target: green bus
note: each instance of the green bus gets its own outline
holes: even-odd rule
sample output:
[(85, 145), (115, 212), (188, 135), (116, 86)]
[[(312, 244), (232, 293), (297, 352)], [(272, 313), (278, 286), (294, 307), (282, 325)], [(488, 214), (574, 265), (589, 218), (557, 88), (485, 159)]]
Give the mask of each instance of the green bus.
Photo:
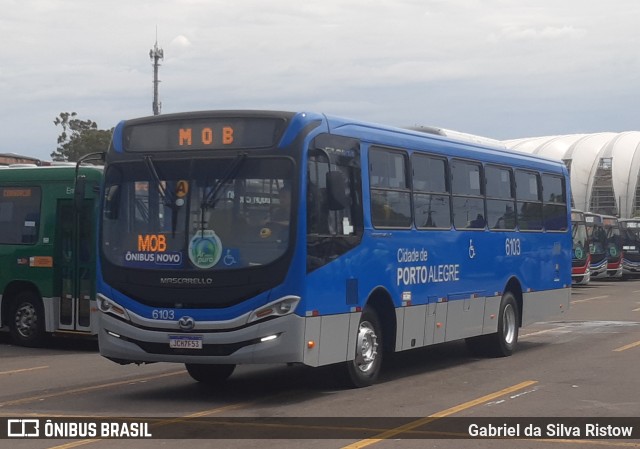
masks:
[(0, 168), (0, 322), (3, 329), (8, 329), (15, 345), (38, 346), (51, 334), (92, 335), (96, 334), (95, 279), (96, 261), (95, 250), (96, 220), (99, 202), (99, 188), (102, 178), (102, 168), (93, 166), (13, 166)]

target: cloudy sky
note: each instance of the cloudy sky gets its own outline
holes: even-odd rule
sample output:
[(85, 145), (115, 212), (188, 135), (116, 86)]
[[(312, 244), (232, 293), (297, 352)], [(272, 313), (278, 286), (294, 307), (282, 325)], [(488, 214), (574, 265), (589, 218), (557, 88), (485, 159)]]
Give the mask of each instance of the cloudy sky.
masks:
[(312, 110), (399, 126), (430, 125), (501, 139), (586, 132), (640, 130), (638, 107), (640, 96), (640, 3), (636, 0), (141, 0), (0, 0), (0, 153), (11, 152), (49, 159), (61, 130), (52, 123), (60, 112), (77, 112), (80, 118), (96, 120), (100, 129), (112, 128), (119, 120), (152, 114), (152, 69), (149, 53), (157, 36), (165, 57), (160, 69), (162, 113), (209, 109), (253, 109)]

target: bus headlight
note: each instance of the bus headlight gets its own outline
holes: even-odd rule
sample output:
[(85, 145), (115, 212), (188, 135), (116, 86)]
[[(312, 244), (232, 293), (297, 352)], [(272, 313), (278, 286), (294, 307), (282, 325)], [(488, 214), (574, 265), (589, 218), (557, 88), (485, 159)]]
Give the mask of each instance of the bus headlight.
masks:
[(247, 322), (249, 323), (269, 317), (278, 316), (284, 316), (294, 312), (301, 298), (297, 296), (286, 296), (253, 311), (250, 315)]
[(104, 313), (108, 313), (129, 321), (130, 319), (126, 309), (117, 304), (116, 302), (101, 294), (96, 294), (96, 300), (99, 310)]

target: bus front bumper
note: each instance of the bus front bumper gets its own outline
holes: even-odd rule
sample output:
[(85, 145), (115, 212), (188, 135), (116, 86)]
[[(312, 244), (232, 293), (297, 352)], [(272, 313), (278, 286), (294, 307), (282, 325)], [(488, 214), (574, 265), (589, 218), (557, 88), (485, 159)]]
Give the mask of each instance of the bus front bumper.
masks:
[[(197, 330), (190, 332), (152, 330), (137, 327), (104, 313), (100, 313), (100, 324), (98, 333), (100, 354), (120, 364), (164, 362), (218, 364), (296, 363), (303, 361), (303, 346), (305, 331), (305, 318), (292, 314), (267, 320), (233, 330), (201, 332)], [(171, 347), (171, 340), (180, 340), (188, 342), (180, 347)]]

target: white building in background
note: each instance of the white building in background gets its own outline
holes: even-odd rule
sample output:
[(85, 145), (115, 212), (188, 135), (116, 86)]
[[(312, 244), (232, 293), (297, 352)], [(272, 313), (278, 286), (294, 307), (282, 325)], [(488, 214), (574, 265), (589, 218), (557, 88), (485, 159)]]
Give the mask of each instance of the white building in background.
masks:
[(628, 218), (640, 215), (640, 132), (631, 131), (620, 133), (613, 132), (516, 139), (503, 142), (508, 148), (564, 161), (570, 172), (572, 196), (572, 206), (577, 209)]

